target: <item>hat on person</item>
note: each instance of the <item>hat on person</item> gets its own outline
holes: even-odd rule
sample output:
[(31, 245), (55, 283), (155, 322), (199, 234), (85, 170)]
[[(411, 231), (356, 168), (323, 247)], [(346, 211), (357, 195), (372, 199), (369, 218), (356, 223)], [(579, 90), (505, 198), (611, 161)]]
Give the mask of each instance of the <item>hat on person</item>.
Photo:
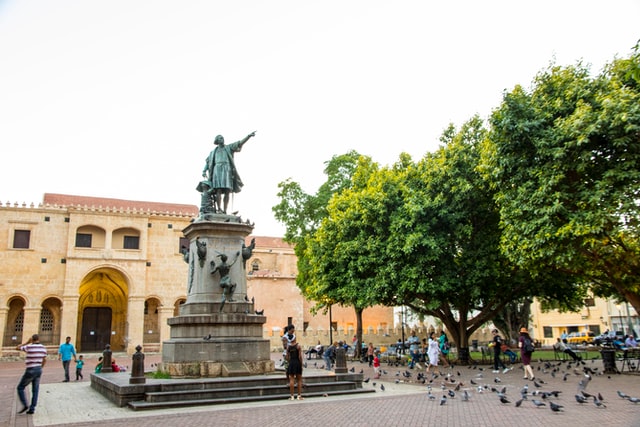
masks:
[(528, 329), (523, 327), (523, 328), (520, 329), (520, 333), (528, 333)]

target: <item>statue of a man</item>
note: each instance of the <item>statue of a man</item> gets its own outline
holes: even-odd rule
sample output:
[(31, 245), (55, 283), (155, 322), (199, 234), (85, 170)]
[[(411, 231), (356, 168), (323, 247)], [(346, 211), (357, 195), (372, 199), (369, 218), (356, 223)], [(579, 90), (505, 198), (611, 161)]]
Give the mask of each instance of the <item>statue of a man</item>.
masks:
[[(234, 158), (234, 153), (240, 151), (242, 147), (256, 132), (254, 131), (241, 140), (228, 145), (224, 145), (224, 139), (222, 135), (217, 135), (213, 143), (217, 146), (207, 157), (205, 166), (203, 170), (202, 176), (208, 179), (212, 184), (212, 189), (213, 197), (216, 213), (226, 213), (228, 207), (230, 191), (236, 193), (241, 191), (243, 184), (235, 167)], [(220, 206), (222, 201), (225, 206)]]

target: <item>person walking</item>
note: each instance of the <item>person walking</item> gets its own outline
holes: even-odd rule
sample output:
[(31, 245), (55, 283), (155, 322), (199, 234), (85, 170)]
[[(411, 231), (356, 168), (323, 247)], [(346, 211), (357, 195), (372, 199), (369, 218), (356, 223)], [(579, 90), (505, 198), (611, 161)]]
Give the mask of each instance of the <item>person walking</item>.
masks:
[(325, 369), (327, 370), (331, 370), (332, 363), (334, 358), (335, 358), (336, 352), (337, 346), (338, 348), (338, 343), (334, 341), (334, 343), (327, 348), (323, 353), (323, 358), (325, 362)]
[(524, 379), (534, 380), (535, 378), (533, 370), (531, 366), (530, 367), (533, 350), (533, 342), (529, 334), (527, 329), (523, 327), (520, 330), (520, 335), (518, 345), (520, 349), (524, 370)]
[(76, 375), (76, 381), (83, 379), (83, 375), (82, 371), (84, 364), (83, 356), (79, 355), (77, 360), (76, 361), (76, 371), (75, 369)]
[(76, 352), (74, 346), (70, 343), (71, 337), (67, 336), (64, 343), (59, 346), (59, 355), (62, 362), (65, 378), (63, 382), (70, 382), (69, 368), (72, 357), (75, 363), (76, 359)]
[(372, 342), (371, 341), (368, 345), (367, 352), (367, 360), (370, 368), (372, 366), (374, 357), (374, 353), (375, 349)]
[[(39, 343), (39, 334), (34, 334), (27, 342), (16, 347), (15, 349), (26, 352), (25, 361), (26, 369), (17, 387), (17, 391), (19, 399), (23, 406), (19, 413), (33, 414), (37, 405), (40, 380), (42, 373), (42, 369), (46, 363), (47, 352), (45, 347)], [(29, 406), (26, 399), (25, 388), (31, 383), (32, 389), (31, 403)]]
[(429, 335), (427, 355), (428, 355), (428, 365), (425, 372), (429, 373), (431, 367), (437, 368), (440, 355), (439, 343), (435, 336), (435, 332), (431, 332)]
[(503, 373), (507, 373), (509, 370), (504, 364), (501, 359), (502, 348), (503, 342), (502, 338), (499, 334), (499, 332), (496, 328), (492, 332), (492, 337), (493, 335), (492, 341), (489, 345), (493, 347), (494, 355), (494, 368), (493, 373), (500, 373), (499, 369), (501, 368), (503, 369)]
[(420, 340), (416, 333), (414, 329), (408, 339), (410, 353), (410, 357), (409, 368), (413, 369), (416, 364), (417, 364), (419, 360)]

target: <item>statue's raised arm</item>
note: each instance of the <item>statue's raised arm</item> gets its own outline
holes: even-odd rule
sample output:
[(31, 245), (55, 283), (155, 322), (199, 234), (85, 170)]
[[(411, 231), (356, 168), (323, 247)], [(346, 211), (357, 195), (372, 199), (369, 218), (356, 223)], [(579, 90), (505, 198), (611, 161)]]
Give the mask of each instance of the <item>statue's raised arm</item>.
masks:
[(251, 138), (255, 136), (256, 131), (253, 131), (241, 140), (225, 146), (223, 135), (217, 135), (213, 143), (217, 146), (210, 153), (206, 160), (202, 175), (207, 181), (211, 183), (210, 190), (213, 198), (215, 213), (227, 213), (230, 192), (239, 193), (243, 185), (234, 163), (234, 153), (241, 151), (242, 146)]

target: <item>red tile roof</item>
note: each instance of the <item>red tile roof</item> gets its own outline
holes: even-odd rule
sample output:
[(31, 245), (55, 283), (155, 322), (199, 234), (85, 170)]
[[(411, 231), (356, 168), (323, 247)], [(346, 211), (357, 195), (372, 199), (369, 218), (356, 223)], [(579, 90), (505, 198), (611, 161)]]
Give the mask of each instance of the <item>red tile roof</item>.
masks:
[(199, 208), (194, 205), (142, 201), (135, 201), (119, 199), (69, 195), (50, 193), (44, 193), (43, 205), (72, 206), (82, 206), (125, 209), (135, 209), (140, 211), (144, 211), (189, 214), (193, 216), (197, 216), (199, 212)]

